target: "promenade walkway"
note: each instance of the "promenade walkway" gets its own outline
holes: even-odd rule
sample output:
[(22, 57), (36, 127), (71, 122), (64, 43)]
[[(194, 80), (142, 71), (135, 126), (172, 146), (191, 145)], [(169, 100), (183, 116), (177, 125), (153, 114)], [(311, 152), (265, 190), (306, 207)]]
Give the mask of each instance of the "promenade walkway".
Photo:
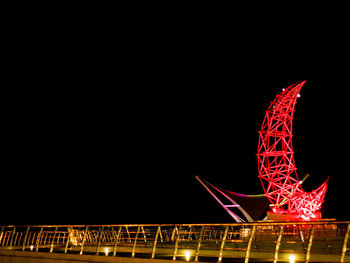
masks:
[[(23, 260), (18, 262), (38, 262), (45, 257), (46, 263), (54, 259), (58, 262), (80, 262), (117, 262), (121, 260), (141, 263), (145, 261), (164, 262), (171, 260), (209, 262), (289, 262), (294, 258), (296, 262), (350, 262), (349, 236), (350, 222), (341, 222), (333, 220), (322, 220), (306, 222), (269, 222), (222, 224), (166, 224), (100, 225), (42, 225), (20, 226), (0, 226), (0, 262), (17, 262), (5, 260)], [(23, 261), (30, 258), (35, 261)]]

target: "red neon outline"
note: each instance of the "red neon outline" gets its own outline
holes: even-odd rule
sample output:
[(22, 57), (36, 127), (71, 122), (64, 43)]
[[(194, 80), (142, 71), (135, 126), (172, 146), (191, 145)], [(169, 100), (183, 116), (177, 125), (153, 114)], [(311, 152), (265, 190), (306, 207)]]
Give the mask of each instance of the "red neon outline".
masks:
[(266, 112), (265, 118), (259, 133), (259, 139), (257, 156), (258, 162), (258, 170), (260, 179), (266, 196), (272, 204), (274, 213), (297, 214), (303, 219), (316, 218), (316, 212), (320, 209), (323, 202), (327, 187), (328, 179), (318, 188), (309, 193), (304, 192), (297, 175), (297, 170), (294, 160), (294, 153), (292, 145), (292, 125), (294, 109), (300, 90), (306, 81), (302, 81), (294, 84), (283, 90), (282, 93), (278, 94)]

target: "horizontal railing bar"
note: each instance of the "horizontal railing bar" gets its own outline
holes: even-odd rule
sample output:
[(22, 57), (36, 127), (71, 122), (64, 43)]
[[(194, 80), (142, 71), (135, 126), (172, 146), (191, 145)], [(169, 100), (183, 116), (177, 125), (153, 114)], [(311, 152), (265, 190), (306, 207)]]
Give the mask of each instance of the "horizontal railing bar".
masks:
[(206, 223), (202, 224), (198, 223), (194, 224), (139, 224), (112, 224), (108, 225), (104, 224), (98, 225), (89, 225), (91, 224), (83, 225), (5, 225), (0, 227), (5, 227), (11, 228), (15, 227), (18, 228), (33, 227), (42, 228), (40, 227), (46, 228), (63, 227), (61, 228), (67, 227), (65, 228), (76, 227), (76, 228), (95, 227), (139, 227), (137, 226), (156, 227), (160, 226), (163, 227), (170, 226), (185, 227), (215, 226), (231, 226), (235, 227), (235, 226), (239, 227), (244, 226), (278, 226), (285, 225), (283, 226), (294, 225), (318, 225), (341, 224), (349, 224), (350, 221), (342, 221), (322, 220), (318, 221), (316, 220), (314, 221), (300, 221), (266, 222), (239, 223)]

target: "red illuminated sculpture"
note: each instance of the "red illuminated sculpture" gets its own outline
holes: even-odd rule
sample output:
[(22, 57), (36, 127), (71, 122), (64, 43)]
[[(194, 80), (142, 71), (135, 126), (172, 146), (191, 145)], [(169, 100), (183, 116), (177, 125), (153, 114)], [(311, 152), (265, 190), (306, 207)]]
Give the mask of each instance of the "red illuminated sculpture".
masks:
[(264, 191), (271, 204), (273, 214), (282, 215), (291, 215), (306, 220), (320, 217), (319, 211), (323, 202), (327, 187), (328, 179), (318, 188), (308, 193), (302, 190), (302, 181), (298, 180), (297, 170), (294, 160), (294, 154), (292, 144), (292, 125), (294, 109), (300, 91), (305, 82), (303, 81), (292, 85), (282, 91), (271, 104), (267, 111), (259, 134), (258, 153), (257, 153), (259, 177), (263, 186)]
[(251, 222), (259, 220), (268, 207), (272, 208), (267, 213), (267, 219), (272, 220), (307, 220), (321, 218), (321, 214), (319, 211), (324, 200), (325, 194), (327, 189), (328, 179), (318, 188), (308, 193), (304, 191), (301, 185), (305, 179), (299, 180), (294, 159), (294, 153), (292, 145), (292, 127), (294, 108), (301, 89), (305, 82), (303, 81), (292, 85), (282, 91), (271, 104), (266, 113), (259, 135), (258, 151), (257, 153), (259, 177), (263, 187), (264, 195), (244, 195), (216, 187), (206, 181), (201, 179), (197, 175), (196, 178), (204, 187), (229, 214), (237, 222)]

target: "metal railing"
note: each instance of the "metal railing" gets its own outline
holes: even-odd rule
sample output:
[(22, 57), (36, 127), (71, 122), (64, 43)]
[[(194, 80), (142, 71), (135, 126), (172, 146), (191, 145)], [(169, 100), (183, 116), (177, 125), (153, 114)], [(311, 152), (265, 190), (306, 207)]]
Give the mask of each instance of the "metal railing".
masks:
[(240, 259), (246, 263), (250, 259), (276, 262), (280, 260), (286, 260), (292, 255), (298, 261), (310, 262), (308, 261), (350, 262), (350, 251), (348, 242), (350, 227), (350, 222), (338, 222), (330, 220), (307, 222), (267, 222), (227, 224), (165, 224), (157, 225), (153, 224), (133, 225), (42, 225), (20, 226), (0, 226), (0, 249), (6, 249), (24, 251), (36, 251), (52, 253), (93, 254), (97, 255), (151, 258), (157, 258), (173, 260), (202, 261), (219, 262)]

